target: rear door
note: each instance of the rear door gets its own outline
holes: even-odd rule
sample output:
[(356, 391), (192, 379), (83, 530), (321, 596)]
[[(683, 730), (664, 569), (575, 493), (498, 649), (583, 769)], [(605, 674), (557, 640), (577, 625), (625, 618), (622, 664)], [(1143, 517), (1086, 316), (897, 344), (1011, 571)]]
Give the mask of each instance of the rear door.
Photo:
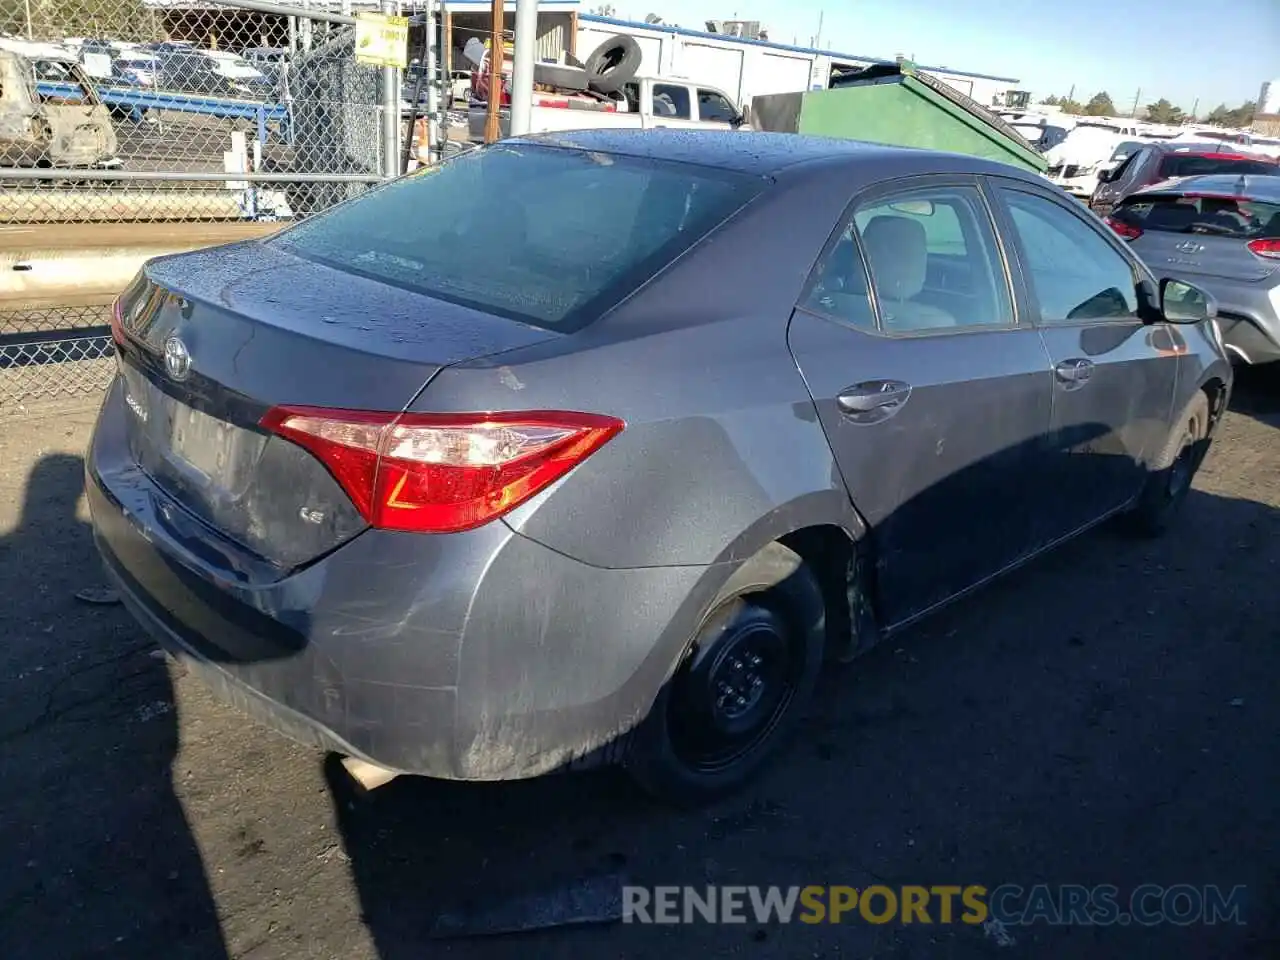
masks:
[(1146, 323), (1139, 316), (1138, 284), (1146, 275), (1098, 221), (1045, 191), (1020, 181), (991, 178), (1024, 285), (1023, 290), (1053, 366), (1053, 443), (1056, 465), (1037, 505), (1036, 538), (1043, 543), (1071, 533), (1129, 502), (1139, 491), (1146, 477), (1145, 465), (1166, 440), (1177, 375), (1177, 357), (1185, 351), (1185, 342), (1175, 326)]
[(913, 178), (909, 184), (889, 184), (858, 199), (829, 245), (789, 326), (789, 344), (813, 397), (851, 498), (869, 525), (876, 549), (878, 590), (887, 622), (902, 623), (1025, 556), (1031, 545), (1030, 506), (1044, 462), (1052, 388), (1046, 354), (1036, 331), (1016, 318), (1003, 255), (982, 196), (972, 179)]

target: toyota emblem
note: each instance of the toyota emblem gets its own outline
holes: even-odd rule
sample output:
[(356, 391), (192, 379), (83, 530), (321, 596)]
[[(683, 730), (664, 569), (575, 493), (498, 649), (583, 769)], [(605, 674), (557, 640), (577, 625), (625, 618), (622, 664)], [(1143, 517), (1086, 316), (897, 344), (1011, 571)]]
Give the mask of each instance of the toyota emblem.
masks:
[(171, 336), (164, 343), (164, 361), (166, 371), (170, 378), (176, 381), (186, 380), (191, 364), (191, 359), (188, 349), (181, 339), (176, 336)]
[(1201, 252), (1204, 248), (1202, 244), (1189, 240), (1177, 244), (1175, 248), (1181, 252), (1188, 254), (1193, 254)]

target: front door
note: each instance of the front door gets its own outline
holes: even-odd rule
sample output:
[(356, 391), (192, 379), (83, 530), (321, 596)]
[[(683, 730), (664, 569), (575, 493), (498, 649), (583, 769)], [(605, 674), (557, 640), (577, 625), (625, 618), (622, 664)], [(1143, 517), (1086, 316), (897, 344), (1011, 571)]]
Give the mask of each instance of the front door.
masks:
[(1013, 249), (1022, 267), (1030, 309), (1038, 323), (1053, 369), (1053, 431), (1056, 465), (1037, 518), (1036, 539), (1047, 542), (1070, 533), (1127, 504), (1138, 494), (1145, 480), (1147, 461), (1158, 453), (1166, 440), (1177, 375), (1177, 358), (1186, 348), (1181, 334), (1169, 324), (1146, 324), (1139, 316), (1138, 282), (1142, 277), (1133, 261), (1115, 245), (1101, 224), (1068, 203), (1006, 181), (994, 191), (1007, 214)]
[(910, 188), (879, 190), (856, 205), (847, 225), (830, 244), (789, 327), (789, 344), (809, 387), (853, 503), (868, 524), (875, 550), (880, 607), (887, 624), (902, 623), (1025, 556), (1031, 546), (1030, 505), (1045, 452), (1052, 388), (1045, 350), (1035, 329), (1017, 322), (1005, 267), (985, 203), (973, 182), (916, 179)]

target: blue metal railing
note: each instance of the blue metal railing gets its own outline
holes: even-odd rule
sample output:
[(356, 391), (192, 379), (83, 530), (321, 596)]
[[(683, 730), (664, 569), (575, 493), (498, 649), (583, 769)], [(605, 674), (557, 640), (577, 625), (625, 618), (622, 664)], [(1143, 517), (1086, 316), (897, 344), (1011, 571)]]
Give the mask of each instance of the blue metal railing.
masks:
[[(267, 140), (269, 122), (282, 124), (282, 135), (288, 140), (288, 109), (282, 104), (187, 93), (149, 90), (135, 86), (95, 86), (96, 95), (105, 105), (145, 110), (149, 109), (178, 111), (221, 118), (254, 120), (258, 128), (258, 139), (265, 144)], [(84, 92), (78, 83), (66, 81), (39, 81), (36, 88), (41, 95), (71, 100), (84, 99)]]

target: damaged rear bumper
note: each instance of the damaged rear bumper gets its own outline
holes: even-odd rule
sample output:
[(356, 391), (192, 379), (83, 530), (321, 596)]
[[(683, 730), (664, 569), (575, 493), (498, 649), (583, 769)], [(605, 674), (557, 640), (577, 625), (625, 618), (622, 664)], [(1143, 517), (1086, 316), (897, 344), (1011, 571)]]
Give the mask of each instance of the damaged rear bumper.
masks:
[(644, 716), (683, 648), (715, 586), (705, 566), (613, 570), (593, 567), (552, 551), (497, 522), (467, 533), (439, 536), (366, 531), (328, 555), (296, 571), (265, 578), (242, 562), (228, 562), (238, 548), (200, 527), (131, 461), (111, 392), (87, 457), (87, 494), (99, 551), (129, 610), (158, 641), (225, 700), (293, 739), (343, 753), (398, 772), (453, 779), (497, 780), (535, 776), (580, 762), (613, 759), (626, 731)]

